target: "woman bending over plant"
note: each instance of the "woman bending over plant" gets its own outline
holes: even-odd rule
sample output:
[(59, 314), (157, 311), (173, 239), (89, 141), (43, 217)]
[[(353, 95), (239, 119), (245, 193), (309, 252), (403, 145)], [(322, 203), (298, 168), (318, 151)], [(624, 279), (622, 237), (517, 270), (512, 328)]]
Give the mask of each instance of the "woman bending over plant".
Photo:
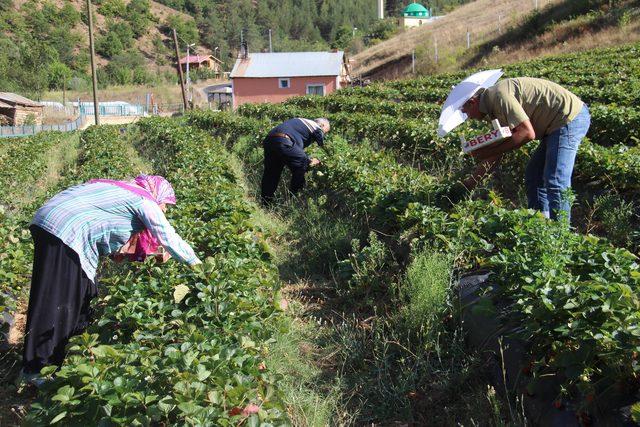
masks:
[(23, 354), (23, 375), (25, 379), (37, 381), (38, 374), (45, 365), (62, 365), (69, 338), (85, 329), (90, 319), (90, 302), (97, 294), (96, 272), (100, 256), (119, 254), (132, 260), (142, 260), (148, 255), (156, 253), (161, 245), (176, 259), (191, 266), (201, 263), (192, 248), (178, 235), (165, 217), (166, 205), (176, 203), (174, 190), (167, 180), (159, 176), (141, 175), (129, 182), (98, 179), (69, 188), (51, 198), (37, 211), (30, 227), (34, 243), (34, 259)]

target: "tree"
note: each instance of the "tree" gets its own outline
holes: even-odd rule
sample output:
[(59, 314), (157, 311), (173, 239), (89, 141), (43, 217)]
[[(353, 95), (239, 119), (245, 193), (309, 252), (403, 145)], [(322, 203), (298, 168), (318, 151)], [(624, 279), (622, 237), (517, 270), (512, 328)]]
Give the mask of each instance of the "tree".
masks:
[(67, 0), (63, 6), (59, 11), (59, 16), (61, 21), (65, 23), (67, 27), (71, 28), (75, 26), (81, 19), (81, 15), (79, 11)]
[(136, 38), (137, 38), (145, 34), (153, 18), (150, 9), (150, 4), (148, 0), (133, 0), (126, 6), (126, 17), (131, 26)]
[(48, 68), (48, 83), (49, 89), (63, 89), (67, 86), (67, 81), (72, 77), (72, 73), (71, 69), (64, 64), (57, 61), (50, 64)]
[(111, 22), (108, 27), (108, 31), (115, 34), (119, 39), (125, 49), (131, 47), (133, 44), (135, 35), (129, 23), (120, 21), (121, 22)]
[(337, 31), (335, 39), (331, 45), (332, 48), (337, 49), (345, 49), (349, 45), (352, 40), (353, 36), (353, 29), (347, 26), (342, 26)]
[(197, 28), (192, 21), (188, 21), (182, 18), (178, 15), (170, 15), (165, 24), (167, 28), (167, 34), (169, 34), (172, 28), (175, 29), (183, 43), (198, 43), (199, 39), (199, 34)]
[(106, 35), (100, 36), (96, 38), (95, 45), (95, 49), (98, 54), (106, 58), (112, 58), (124, 51), (124, 46), (121, 41), (117, 34), (113, 32), (108, 32)]

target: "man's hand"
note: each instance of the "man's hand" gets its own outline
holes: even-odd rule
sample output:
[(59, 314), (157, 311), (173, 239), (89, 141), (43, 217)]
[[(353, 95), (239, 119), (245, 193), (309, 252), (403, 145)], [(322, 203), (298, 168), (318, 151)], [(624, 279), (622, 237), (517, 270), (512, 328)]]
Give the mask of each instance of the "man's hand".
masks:
[(310, 161), (310, 162), (309, 166), (312, 167), (319, 165), (321, 163), (319, 159), (315, 158), (312, 158)]
[(471, 175), (463, 181), (463, 185), (470, 191), (474, 189), (479, 183), (499, 165), (501, 158), (500, 154), (496, 156), (494, 156), (482, 159), (482, 162), (477, 165), (474, 169)]

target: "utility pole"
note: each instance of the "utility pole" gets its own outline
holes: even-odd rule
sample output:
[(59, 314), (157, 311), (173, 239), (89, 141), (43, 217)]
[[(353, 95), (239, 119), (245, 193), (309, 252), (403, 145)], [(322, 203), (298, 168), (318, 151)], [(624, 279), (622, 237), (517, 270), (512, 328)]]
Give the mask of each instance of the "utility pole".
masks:
[(190, 47), (195, 46), (195, 43), (191, 44), (187, 44), (187, 54), (186, 71), (186, 75), (187, 91), (190, 103), (192, 100), (192, 95), (190, 89), (191, 82), (190, 77), (190, 50), (189, 52)]
[(273, 52), (272, 45), (272, 30), (270, 29), (268, 30), (269, 40), (269, 52), (271, 53)]
[(471, 48), (470, 47), (470, 33), (468, 28), (467, 30), (466, 37), (467, 45), (467, 49)]
[(86, 0), (86, 4), (88, 16), (89, 32), (90, 55), (91, 59), (92, 83), (93, 93), (94, 115), (95, 125), (100, 125), (99, 114), (99, 108), (97, 94), (97, 79), (95, 63), (95, 50), (94, 45), (93, 26), (93, 22), (91, 6), (91, 0)]
[(188, 108), (187, 98), (186, 96), (182, 68), (180, 62), (178, 45), (177, 34), (175, 29), (171, 29), (173, 30), (173, 37), (176, 57), (176, 61), (178, 69), (178, 72), (181, 88), (183, 103), (183, 105), (185, 112)]

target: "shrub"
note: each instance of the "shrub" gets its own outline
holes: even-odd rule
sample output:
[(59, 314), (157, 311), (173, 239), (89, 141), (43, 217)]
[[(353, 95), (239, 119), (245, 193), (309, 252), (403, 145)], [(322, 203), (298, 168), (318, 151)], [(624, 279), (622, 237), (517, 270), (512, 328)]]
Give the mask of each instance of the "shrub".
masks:
[(124, 51), (124, 46), (122, 42), (117, 34), (109, 31), (106, 35), (100, 36), (96, 38), (95, 47), (96, 53), (106, 58), (113, 58)]
[(102, 0), (100, 4), (97, 9), (99, 13), (107, 17), (124, 17), (126, 13), (126, 6), (123, 0)]
[(133, 0), (127, 5), (126, 12), (126, 19), (130, 24), (136, 38), (142, 36), (146, 31), (153, 19), (150, 9), (150, 4), (148, 0)]

